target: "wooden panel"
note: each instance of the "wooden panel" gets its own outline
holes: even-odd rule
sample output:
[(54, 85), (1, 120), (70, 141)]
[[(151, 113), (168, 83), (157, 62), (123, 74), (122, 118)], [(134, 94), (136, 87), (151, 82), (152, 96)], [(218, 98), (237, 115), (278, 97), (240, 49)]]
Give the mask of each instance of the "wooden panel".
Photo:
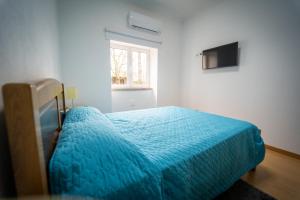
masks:
[(44, 194), (48, 194), (48, 187), (46, 177), (43, 154), (41, 141), (39, 128), (39, 113), (36, 112), (38, 106), (37, 91), (28, 84), (11, 84), (3, 86), (3, 92), (5, 108), (6, 121), (7, 125), (9, 142), (17, 191), (18, 195)]
[[(57, 106), (53, 108), (65, 111), (64, 89), (62, 84), (58, 81), (53, 79), (47, 79), (37, 83), (14, 83), (3, 85), (4, 110), (6, 119), (9, 143), (16, 186), (18, 196), (37, 195), (45, 195), (49, 194), (47, 175), (47, 164), (50, 157), (45, 159), (42, 138), (40, 118), (40, 111), (42, 107), (53, 100)], [(57, 128), (54, 132), (52, 138), (56, 138), (60, 130), (62, 123), (60, 115), (58, 115)], [(55, 141), (51, 140), (49, 143), (51, 149), (54, 149)]]
[(44, 105), (49, 102), (50, 99), (54, 99), (55, 97), (59, 95), (63, 92), (63, 88), (62, 84), (58, 81), (53, 79), (47, 79), (31, 85), (36, 88), (37, 96), (38, 94), (38, 99), (39, 107), (43, 106)]

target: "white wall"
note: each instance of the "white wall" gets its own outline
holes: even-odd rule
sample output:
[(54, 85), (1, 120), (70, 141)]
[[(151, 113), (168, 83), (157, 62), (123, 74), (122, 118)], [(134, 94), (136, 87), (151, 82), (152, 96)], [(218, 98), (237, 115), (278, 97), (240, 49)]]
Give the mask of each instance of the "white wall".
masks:
[[(281, 148), (297, 153), (300, 153), (300, 78), (299, 54), (300, 50), (300, 13), (291, 1), (271, 0), (226, 0), (204, 13), (201, 13), (184, 23), (184, 48), (181, 83), (181, 105), (246, 120), (252, 122), (262, 129), (262, 135), (266, 143)], [(239, 67), (202, 71), (200, 58), (194, 55), (205, 49), (235, 41), (240, 41), (240, 63)]]
[[(56, 4), (54, 0), (21, 0), (0, 0), (0, 90), (5, 83), (10, 82), (18, 82), (41, 79), (48, 77), (60, 79), (60, 71), (58, 61), (58, 44), (56, 16)], [(14, 194), (13, 178), (10, 164), (10, 160), (3, 113), (2, 90), (0, 93), (0, 197)]]
[[(105, 40), (104, 28), (114, 26), (120, 27), (123, 29), (127, 27), (127, 13), (132, 10), (157, 18), (163, 22), (162, 36), (163, 44), (160, 46), (158, 56), (158, 78), (157, 99), (158, 105), (175, 105), (179, 104), (179, 84), (178, 80), (179, 76), (180, 56), (181, 26), (181, 22), (164, 13), (163, 11), (152, 8), (147, 5), (135, 5), (127, 1), (121, 1), (114, 0), (110, 1), (100, 0), (91, 0), (87, 1), (75, 0), (61, 0), (59, 3), (60, 39), (62, 72), (64, 81), (66, 85), (75, 85), (79, 90), (79, 98), (76, 103), (83, 105), (89, 105), (97, 107), (104, 112), (112, 112), (112, 100), (111, 89), (109, 51), (109, 40)], [(136, 95), (136, 93), (128, 92), (114, 92), (113, 94), (126, 100), (132, 100), (137, 102), (140, 95), (147, 99), (148, 92), (143, 91)], [(145, 102), (147, 104), (140, 107), (147, 107), (151, 105)]]
[(134, 90), (130, 91), (112, 91), (112, 112), (116, 112), (123, 111), (139, 109), (151, 108), (156, 106), (156, 101), (155, 97), (154, 92), (153, 90)]

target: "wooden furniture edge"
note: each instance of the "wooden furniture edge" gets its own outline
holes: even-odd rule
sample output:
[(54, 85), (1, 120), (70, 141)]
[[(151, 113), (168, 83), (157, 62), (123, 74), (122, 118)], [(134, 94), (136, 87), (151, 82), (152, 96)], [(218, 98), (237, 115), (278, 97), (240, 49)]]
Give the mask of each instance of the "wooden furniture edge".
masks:
[[(34, 83), (11, 83), (3, 85), (3, 90), (4, 110), (9, 144), (17, 194), (20, 197), (30, 195), (49, 195), (49, 189), (46, 162), (48, 158), (45, 158), (43, 152), (43, 145), (41, 131), (40, 116), (39, 109), (50, 101), (55, 100), (58, 107), (58, 97), (62, 95), (63, 105), (63, 109), (65, 112), (64, 88), (63, 84), (54, 79), (46, 79), (42, 81)], [(58, 118), (59, 122), (58, 121), (59, 128), (61, 128), (62, 122), (60, 118)]]
[(300, 160), (300, 155), (286, 150), (282, 149), (269, 145), (265, 144), (266, 149), (268, 149), (282, 154), (287, 156), (295, 158)]

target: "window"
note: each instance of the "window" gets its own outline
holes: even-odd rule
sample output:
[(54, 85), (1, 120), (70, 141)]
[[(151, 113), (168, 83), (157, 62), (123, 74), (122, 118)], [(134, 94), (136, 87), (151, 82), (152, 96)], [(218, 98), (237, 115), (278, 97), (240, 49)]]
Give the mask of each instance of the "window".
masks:
[(141, 89), (150, 88), (150, 48), (141, 46), (134, 45), (126, 43), (111, 41), (110, 46), (111, 69), (111, 73), (112, 89)]

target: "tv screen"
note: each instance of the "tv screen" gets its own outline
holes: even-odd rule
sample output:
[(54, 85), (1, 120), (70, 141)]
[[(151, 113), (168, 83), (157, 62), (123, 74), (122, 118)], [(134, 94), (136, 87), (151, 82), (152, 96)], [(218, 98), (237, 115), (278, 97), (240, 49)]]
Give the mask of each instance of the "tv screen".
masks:
[(237, 66), (238, 64), (238, 42), (234, 42), (236, 43), (233, 43), (217, 47), (205, 50), (202, 53), (202, 68), (205, 69), (209, 69), (225, 67)]

